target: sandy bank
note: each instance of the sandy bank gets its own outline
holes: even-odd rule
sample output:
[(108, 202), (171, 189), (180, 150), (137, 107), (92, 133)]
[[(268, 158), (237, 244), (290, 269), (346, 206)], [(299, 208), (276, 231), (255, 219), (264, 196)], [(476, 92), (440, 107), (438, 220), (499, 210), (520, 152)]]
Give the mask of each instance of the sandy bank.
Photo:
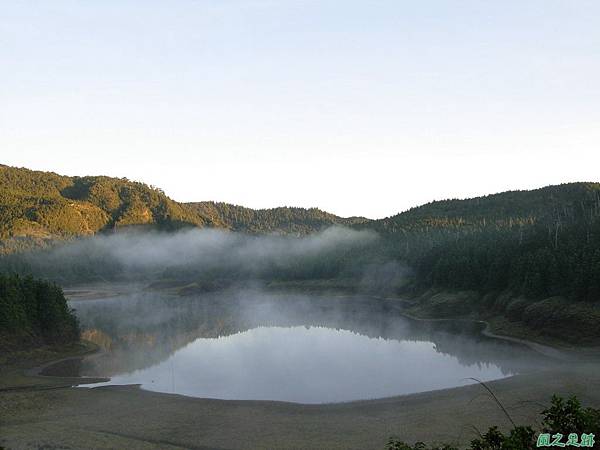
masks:
[[(104, 449), (109, 448), (150, 449), (383, 449), (389, 436), (396, 435), (408, 441), (451, 442), (465, 444), (475, 436), (475, 429), (483, 430), (492, 425), (508, 426), (507, 420), (482, 386), (476, 385), (382, 399), (335, 404), (313, 405), (263, 401), (230, 401), (194, 398), (143, 391), (134, 386), (115, 386), (90, 389), (68, 387), (71, 379), (29, 376), (37, 388), (0, 391), (0, 445), (13, 449), (46, 448)], [(562, 369), (516, 376), (488, 383), (517, 423), (537, 424), (538, 415), (553, 393), (578, 396), (586, 405), (600, 407), (600, 374), (595, 363), (565, 363)]]

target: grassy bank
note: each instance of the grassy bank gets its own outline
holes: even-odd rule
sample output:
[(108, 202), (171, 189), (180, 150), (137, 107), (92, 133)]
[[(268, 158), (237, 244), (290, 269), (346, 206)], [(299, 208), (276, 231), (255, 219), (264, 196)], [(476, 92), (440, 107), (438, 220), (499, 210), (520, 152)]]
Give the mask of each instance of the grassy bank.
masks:
[(416, 317), (423, 318), (463, 319), (482, 320), (488, 323), (494, 333), (542, 343), (558, 347), (594, 348), (600, 345), (600, 332), (598, 326), (600, 319), (600, 304), (578, 303), (569, 302), (559, 297), (555, 297), (534, 301), (521, 297), (514, 297), (507, 293), (482, 295), (472, 291), (452, 291), (429, 290), (418, 295), (410, 295), (406, 312)]
[[(558, 297), (534, 300), (512, 295), (508, 292), (481, 294), (475, 291), (455, 291), (436, 289), (415, 292), (409, 289), (386, 289), (386, 286), (377, 288), (354, 279), (342, 278), (325, 279), (255, 282), (249, 285), (253, 288), (259, 287), (270, 291), (312, 294), (361, 295), (382, 298), (395, 303), (411, 316), (424, 319), (465, 319), (485, 321), (496, 334), (537, 342), (556, 347), (586, 347), (591, 348), (600, 346), (600, 303), (574, 302)], [(181, 296), (198, 295), (224, 288), (216, 282), (209, 286), (199, 283), (183, 283), (176, 280), (151, 284), (149, 288)]]
[(16, 389), (52, 387), (76, 384), (77, 380), (73, 383), (67, 383), (65, 378), (36, 376), (32, 375), (32, 369), (50, 364), (66, 358), (84, 357), (97, 351), (98, 347), (93, 343), (83, 340), (79, 342), (59, 345), (43, 346), (31, 349), (0, 353), (0, 392)]

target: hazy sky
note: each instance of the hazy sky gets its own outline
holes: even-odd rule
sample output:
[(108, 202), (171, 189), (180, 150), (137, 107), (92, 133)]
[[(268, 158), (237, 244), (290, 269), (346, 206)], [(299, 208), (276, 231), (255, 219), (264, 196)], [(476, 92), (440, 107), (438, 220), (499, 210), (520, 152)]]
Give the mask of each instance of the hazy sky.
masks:
[(317, 0), (87, 0), (13, 1), (0, 2), (0, 163), (75, 175), (104, 174), (139, 180), (162, 187), (175, 200), (220, 200), (259, 208), (279, 205), (316, 206), (341, 215), (386, 216), (433, 199), (460, 197), (566, 182), (600, 179), (600, 2), (596, 0), (483, 1)]

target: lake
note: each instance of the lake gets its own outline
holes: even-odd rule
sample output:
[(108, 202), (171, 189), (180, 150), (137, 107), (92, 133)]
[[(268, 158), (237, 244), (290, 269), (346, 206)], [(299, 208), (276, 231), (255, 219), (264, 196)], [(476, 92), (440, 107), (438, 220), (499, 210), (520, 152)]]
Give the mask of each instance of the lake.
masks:
[(480, 325), (469, 322), (426, 322), (412, 320), (402, 316), (394, 303), (367, 297), (332, 294), (309, 295), (271, 292), (248, 288), (183, 297), (145, 290), (133, 290), (119, 294), (106, 294), (102, 298), (70, 301), (81, 321), (84, 337), (98, 344), (104, 351), (100, 354), (84, 360), (80, 368), (80, 375), (110, 377), (110, 381), (92, 386), (136, 384), (147, 390), (205, 398), (248, 400), (275, 400), (305, 403), (326, 403), (378, 398), (459, 386), (476, 382), (498, 379), (553, 364), (548, 359), (520, 345), (482, 336)]

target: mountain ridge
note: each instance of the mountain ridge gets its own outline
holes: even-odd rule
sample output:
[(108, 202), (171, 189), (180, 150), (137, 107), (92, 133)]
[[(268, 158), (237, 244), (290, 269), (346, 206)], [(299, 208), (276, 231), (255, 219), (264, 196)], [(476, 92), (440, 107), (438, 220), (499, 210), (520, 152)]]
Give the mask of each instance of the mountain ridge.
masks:
[[(266, 266), (259, 278), (270, 281), (301, 283), (317, 281), (326, 286), (337, 283), (360, 292), (364, 288), (383, 295), (418, 295), (418, 312), (435, 317), (474, 315), (483, 319), (502, 317), (510, 322), (565, 339), (566, 334), (579, 341), (598, 339), (597, 323), (600, 317), (600, 183), (569, 183), (522, 191), (511, 191), (463, 200), (443, 200), (429, 203), (384, 219), (341, 218), (315, 208), (306, 209), (286, 207), (258, 210), (216, 202), (178, 203), (166, 196), (160, 189), (123, 179), (104, 177), (64, 177), (56, 174), (0, 167), (0, 253), (13, 254), (0, 260), (5, 271), (78, 282), (90, 279), (120, 279), (125, 267), (109, 253), (85, 250), (92, 240), (73, 243), (83, 250), (80, 257), (64, 258), (60, 252), (23, 252), (77, 237), (109, 232), (133, 226), (166, 232), (187, 227), (216, 228), (252, 234), (306, 235), (334, 225), (375, 231), (379, 238), (354, 247), (335, 247), (315, 258), (299, 259), (293, 252), (286, 262)], [(202, 289), (221, 286), (219, 280), (244, 279), (245, 272), (225, 266), (219, 270), (204, 272), (201, 264), (184, 268), (164, 267), (148, 276), (154, 281), (168, 280), (176, 276)], [(277, 238), (278, 242), (297, 245), (292, 241)], [(145, 277), (143, 270), (129, 275)], [(152, 233), (152, 239), (166, 238)]]
[[(309, 208), (283, 206), (281, 207), (254, 209), (238, 205), (221, 202), (208, 201), (184, 203), (204, 216), (230, 230), (257, 233), (281, 233), (304, 234), (308, 231), (316, 231), (324, 226), (337, 225), (351, 226), (360, 223), (366, 223), (372, 220), (362, 217), (341, 217), (315, 207)], [(304, 222), (304, 226), (298, 223), (299, 219)]]
[(253, 209), (238, 205), (212, 201), (190, 202), (177, 202), (166, 195), (161, 189), (128, 179), (103, 176), (65, 176), (54, 173), (0, 165), (0, 240), (5, 244), (10, 241), (18, 248), (18, 243), (33, 242), (38, 245), (44, 242), (94, 234), (130, 227), (146, 227), (169, 231), (186, 227), (217, 228), (239, 232), (305, 235), (336, 225), (372, 229), (385, 234), (430, 232), (436, 230), (469, 230), (493, 227), (498, 228), (531, 225), (535, 223), (563, 223), (583, 214), (600, 215), (600, 183), (592, 182), (563, 183), (530, 190), (514, 190), (466, 199), (449, 199), (430, 202), (382, 219), (373, 220), (362, 217), (341, 217), (316, 208), (284, 207)]
[(421, 221), (423, 225), (435, 225), (435, 219), (458, 225), (488, 225), (492, 223), (502, 225), (506, 222), (531, 222), (532, 218), (549, 218), (559, 216), (563, 209), (577, 207), (577, 203), (586, 202), (596, 203), (596, 209), (600, 212), (600, 182), (571, 182), (545, 186), (536, 189), (520, 190), (512, 190), (465, 199), (451, 199), (437, 200), (420, 205), (394, 215), (381, 219), (374, 220), (372, 224), (377, 224), (381, 229), (401, 227), (409, 222), (417, 222)]
[(181, 203), (171, 199), (161, 189), (124, 178), (115, 178), (103, 176), (65, 176), (51, 172), (37, 171), (0, 165), (0, 240), (3, 246), (0, 253), (5, 253), (33, 246), (43, 246), (52, 241), (94, 234), (131, 227), (145, 227), (168, 231), (188, 227), (219, 228), (250, 233), (308, 234), (333, 225), (350, 225), (368, 220), (363, 218), (343, 218), (315, 208), (299, 208), (285, 207), (257, 210), (219, 202), (205, 202)]

